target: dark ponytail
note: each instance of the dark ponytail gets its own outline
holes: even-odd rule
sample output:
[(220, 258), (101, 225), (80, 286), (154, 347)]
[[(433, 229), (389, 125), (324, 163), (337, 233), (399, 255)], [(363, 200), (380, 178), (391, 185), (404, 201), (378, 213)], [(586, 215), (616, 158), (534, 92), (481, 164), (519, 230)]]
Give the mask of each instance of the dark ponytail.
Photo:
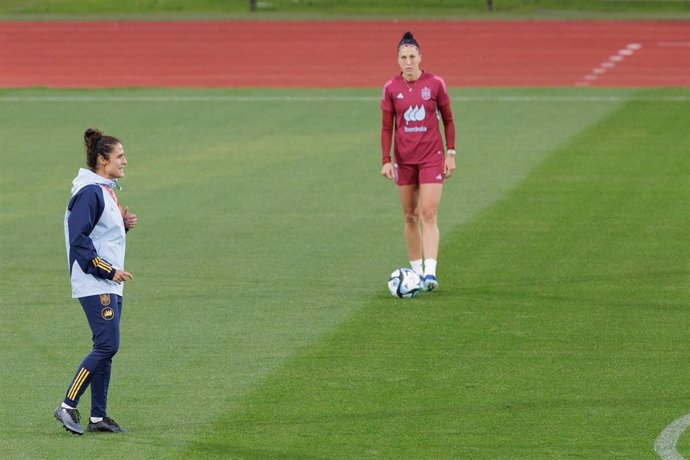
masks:
[(104, 157), (107, 161), (114, 147), (121, 142), (117, 138), (110, 136), (104, 136), (100, 130), (90, 128), (85, 131), (84, 136), (86, 151), (86, 165), (93, 171), (95, 171), (97, 166), (97, 159), (99, 155)]

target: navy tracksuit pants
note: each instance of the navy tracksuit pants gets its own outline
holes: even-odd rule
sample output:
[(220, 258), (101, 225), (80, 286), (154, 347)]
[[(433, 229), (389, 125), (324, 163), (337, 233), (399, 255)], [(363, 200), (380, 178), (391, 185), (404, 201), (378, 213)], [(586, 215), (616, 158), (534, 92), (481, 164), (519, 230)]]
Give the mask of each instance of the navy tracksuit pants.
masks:
[(122, 311), (122, 297), (114, 294), (104, 294), (79, 298), (92, 332), (93, 346), (92, 351), (84, 358), (68, 388), (64, 402), (71, 407), (76, 407), (82, 395), (88, 386), (91, 385), (91, 417), (103, 417), (107, 415), (107, 396), (111, 372), (112, 357), (117, 353), (119, 346), (119, 335), (120, 319)]

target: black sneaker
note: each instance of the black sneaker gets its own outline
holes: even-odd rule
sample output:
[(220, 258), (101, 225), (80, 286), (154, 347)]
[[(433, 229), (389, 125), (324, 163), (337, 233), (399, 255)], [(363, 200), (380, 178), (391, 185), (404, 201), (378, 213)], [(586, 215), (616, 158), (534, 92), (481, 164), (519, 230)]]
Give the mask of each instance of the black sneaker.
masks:
[(80, 422), (80, 415), (77, 409), (70, 409), (59, 406), (54, 412), (54, 417), (62, 423), (64, 428), (69, 432), (79, 435), (83, 435), (83, 429), (79, 422)]
[(127, 431), (122, 428), (112, 419), (108, 417), (103, 417), (102, 421), (96, 422), (89, 422), (87, 427), (87, 431), (92, 432), (100, 432), (123, 433)]

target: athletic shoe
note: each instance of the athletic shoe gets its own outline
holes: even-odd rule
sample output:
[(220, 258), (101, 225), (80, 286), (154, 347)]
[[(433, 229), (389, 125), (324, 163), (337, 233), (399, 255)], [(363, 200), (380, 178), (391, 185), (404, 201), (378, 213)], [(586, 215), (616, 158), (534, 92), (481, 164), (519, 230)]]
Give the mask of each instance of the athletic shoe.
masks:
[(432, 291), (438, 288), (439, 284), (435, 276), (433, 275), (426, 275), (423, 280), (422, 285), (424, 291)]
[(92, 432), (101, 432), (122, 433), (127, 431), (122, 428), (112, 419), (108, 417), (103, 417), (102, 421), (96, 422), (90, 422), (87, 426), (87, 431)]
[(55, 418), (61, 422), (66, 430), (71, 433), (79, 435), (83, 435), (83, 429), (79, 422), (80, 422), (80, 415), (77, 409), (70, 409), (60, 406), (56, 408), (54, 414)]

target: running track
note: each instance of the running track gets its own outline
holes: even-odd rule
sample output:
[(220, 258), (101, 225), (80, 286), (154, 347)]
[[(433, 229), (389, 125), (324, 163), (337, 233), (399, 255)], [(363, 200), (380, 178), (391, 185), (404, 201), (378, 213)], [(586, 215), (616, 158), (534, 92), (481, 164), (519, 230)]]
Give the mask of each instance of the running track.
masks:
[(504, 22), (482, 21), (336, 21), (306, 22), (242, 21), (138, 22), (113, 21), (109, 22), (0, 22), (0, 88), (19, 88), (37, 86), (60, 88), (143, 87), (379, 87), (397, 72), (395, 54), (397, 41), (404, 31), (411, 30), (422, 46), (423, 68), (443, 76), (451, 87), (509, 86), (514, 87), (567, 87), (571, 86), (636, 87), (690, 86), (690, 21), (518, 21)]

